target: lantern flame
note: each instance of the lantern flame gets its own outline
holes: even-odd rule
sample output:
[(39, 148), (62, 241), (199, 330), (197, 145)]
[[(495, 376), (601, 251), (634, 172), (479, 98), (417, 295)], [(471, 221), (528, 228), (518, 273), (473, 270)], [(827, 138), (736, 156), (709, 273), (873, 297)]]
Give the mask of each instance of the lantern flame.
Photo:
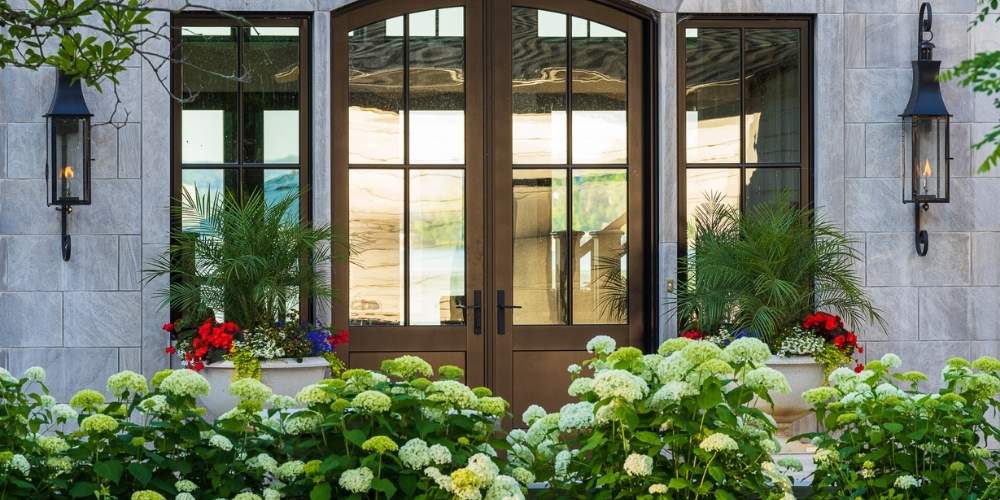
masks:
[(925, 177), (930, 177), (932, 174), (932, 170), (931, 165), (929, 161), (929, 159), (925, 159), (925, 161), (922, 172), (922, 176)]
[(74, 171), (72, 167), (73, 166), (67, 165), (62, 169), (62, 177), (65, 179), (70, 179), (74, 177)]

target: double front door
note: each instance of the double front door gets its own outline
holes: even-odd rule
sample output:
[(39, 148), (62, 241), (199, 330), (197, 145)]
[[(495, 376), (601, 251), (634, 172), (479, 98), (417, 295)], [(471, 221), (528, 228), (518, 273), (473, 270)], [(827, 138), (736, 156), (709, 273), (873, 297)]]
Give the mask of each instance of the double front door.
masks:
[(646, 269), (644, 223), (646, 145), (643, 28), (641, 20), (598, 3), (579, 0), (422, 0), (401, 2), (386, 0), (362, 5), (334, 15), (332, 35), (332, 213), (335, 227), (350, 233), (352, 259), (334, 264), (334, 282), (339, 292), (332, 311), (336, 326), (350, 328), (349, 363), (356, 367), (376, 368), (384, 358), (416, 353), (435, 365), (452, 364), (465, 368), (467, 384), (488, 386), (512, 402), (516, 416), (531, 402), (555, 409), (567, 400), (568, 365), (586, 358), (585, 343), (596, 334), (611, 335), (621, 345), (641, 345), (644, 330), (643, 303)]

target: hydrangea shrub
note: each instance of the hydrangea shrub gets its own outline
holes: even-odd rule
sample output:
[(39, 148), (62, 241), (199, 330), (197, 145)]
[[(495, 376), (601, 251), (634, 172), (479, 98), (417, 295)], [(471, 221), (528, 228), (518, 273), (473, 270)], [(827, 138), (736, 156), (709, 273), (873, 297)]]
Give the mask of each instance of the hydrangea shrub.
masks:
[(929, 379), (919, 371), (900, 371), (901, 358), (891, 353), (871, 362), (860, 373), (844, 368), (830, 374), (830, 385), (806, 391), (802, 396), (812, 406), (825, 431), (807, 434), (819, 448), (814, 458), (817, 465), (813, 485), (817, 498), (1000, 498), (1000, 476), (995, 469), (1000, 453), (986, 447), (1000, 439), (1000, 431), (986, 417), (996, 412), (1000, 387), (1000, 360), (985, 356), (972, 362), (959, 358), (949, 359), (942, 371), (942, 388), (932, 394), (919, 391), (918, 384)]
[(616, 348), (612, 338), (599, 335), (586, 346), (593, 356), (581, 366), (571, 365), (569, 394), (578, 400), (551, 414), (536, 405), (528, 408), (522, 416), (526, 430), (512, 430), (507, 437), (511, 448), (508, 459), (519, 473), (550, 482), (551, 488), (542, 494), (556, 498), (792, 498), (787, 469), (795, 464), (774, 464), (769, 457), (779, 446), (773, 437), (774, 420), (751, 405), (756, 397), (770, 401), (770, 391), (788, 392), (788, 383), (780, 373), (763, 365), (771, 354), (765, 343), (748, 337), (736, 340), (723, 349), (711, 342), (677, 338), (663, 343), (656, 354), (646, 354), (633, 347)]

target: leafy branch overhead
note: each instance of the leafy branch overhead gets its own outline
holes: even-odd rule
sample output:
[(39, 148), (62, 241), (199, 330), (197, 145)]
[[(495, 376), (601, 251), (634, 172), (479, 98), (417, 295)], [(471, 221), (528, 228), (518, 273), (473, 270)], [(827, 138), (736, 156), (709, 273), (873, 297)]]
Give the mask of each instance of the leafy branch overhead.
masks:
[[(940, 77), (941, 81), (957, 80), (960, 85), (970, 88), (974, 91), (992, 97), (994, 106), (1000, 111), (1000, 50), (978, 52), (970, 59), (964, 60), (953, 68), (943, 72)], [(1000, 165), (1000, 125), (997, 125), (973, 145), (975, 149), (985, 149), (989, 151), (979, 169), (980, 174)], [(979, 0), (980, 10), (970, 25), (970, 30), (992, 18), (993, 23), (1000, 22), (1000, 16), (996, 13), (1000, 8), (1000, 0)]]

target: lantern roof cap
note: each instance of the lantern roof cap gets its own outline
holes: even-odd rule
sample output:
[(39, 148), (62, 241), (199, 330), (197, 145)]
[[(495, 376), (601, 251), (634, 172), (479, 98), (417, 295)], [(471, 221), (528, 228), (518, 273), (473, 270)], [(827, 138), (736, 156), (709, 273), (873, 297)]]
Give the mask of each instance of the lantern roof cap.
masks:
[(56, 116), (75, 117), (88, 117), (93, 116), (87, 105), (82, 92), (81, 80), (72, 78), (61, 71), (57, 70), (58, 76), (56, 90), (54, 95), (48, 113), (43, 116), (50, 117)]
[(921, 116), (928, 117), (941, 116), (951, 116), (944, 102), (938, 77), (941, 62), (936, 60), (919, 59), (911, 62), (913, 73), (913, 79), (909, 101), (900, 116), (904, 117)]

